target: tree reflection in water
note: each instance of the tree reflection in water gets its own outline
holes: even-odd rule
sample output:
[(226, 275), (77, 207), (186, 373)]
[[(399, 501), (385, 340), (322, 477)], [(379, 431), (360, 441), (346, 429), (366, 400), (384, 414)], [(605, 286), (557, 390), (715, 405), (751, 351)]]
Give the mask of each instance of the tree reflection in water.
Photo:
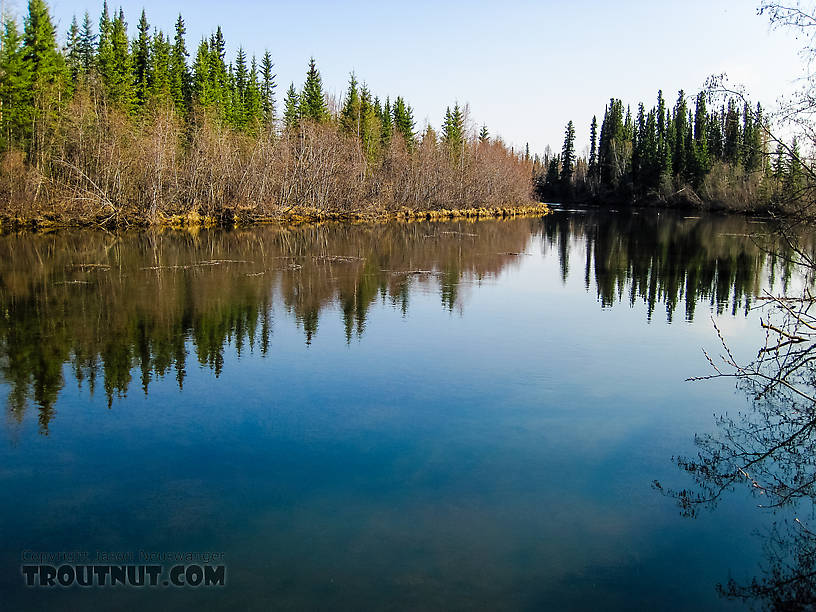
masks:
[(717, 359), (706, 354), (715, 373), (701, 379), (733, 378), (751, 400), (750, 409), (733, 416), (726, 414), (717, 418), (715, 433), (696, 437), (697, 456), (675, 458), (676, 465), (693, 478), (693, 487), (665, 491), (677, 500), (684, 516), (697, 516), (702, 509), (715, 509), (725, 493), (741, 489), (749, 490), (760, 507), (769, 513), (770, 526), (761, 534), (765, 555), (761, 576), (743, 584), (733, 579), (717, 588), (724, 597), (748, 601), (759, 607), (772, 610), (805, 610), (816, 606), (816, 534), (813, 529), (816, 506), (816, 321), (816, 301), (810, 291), (809, 268), (803, 268), (803, 294), (796, 298), (765, 296), (761, 324), (766, 333), (764, 344), (753, 361), (744, 366), (736, 359), (719, 330), (723, 353)]
[(106, 234), (90, 232), (0, 236), (0, 377), (8, 386), (8, 410), (13, 422), (21, 420), (29, 402), (37, 406), (41, 433), (46, 433), (67, 372), (79, 385), (103, 389), (109, 404), (127, 393), (135, 379), (145, 394), (154, 380), (172, 375), (182, 388), (190, 364), (198, 363), (220, 376), (230, 347), (239, 357), (245, 350), (266, 355), (273, 347), (273, 330), (289, 319), (299, 327), (307, 345), (314, 340), (324, 317), (339, 313), (347, 342), (363, 336), (371, 307), (379, 301), (407, 314), (414, 291), (437, 293), (443, 310), (463, 309), (463, 288), (531, 259), (523, 252), (557, 258), (563, 281), (570, 275), (570, 262), (582, 258), (572, 273), (582, 278), (588, 292), (594, 292), (601, 308), (645, 302), (650, 320), (663, 304), (669, 322), (679, 309), (691, 321), (699, 304), (736, 315), (751, 306), (767, 273), (789, 277), (785, 263), (767, 257), (746, 232), (765, 227), (738, 217), (687, 218), (670, 213), (612, 214), (589, 210), (582, 214), (557, 213), (544, 218), (478, 222), (387, 224), (371, 226), (324, 225), (295, 228), (265, 227), (223, 231)]

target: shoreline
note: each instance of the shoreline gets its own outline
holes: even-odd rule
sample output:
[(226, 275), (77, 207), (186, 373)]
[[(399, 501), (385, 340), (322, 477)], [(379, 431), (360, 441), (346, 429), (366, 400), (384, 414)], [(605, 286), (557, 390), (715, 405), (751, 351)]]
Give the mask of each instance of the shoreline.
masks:
[(379, 209), (361, 210), (349, 212), (329, 212), (297, 207), (275, 215), (258, 215), (247, 209), (226, 209), (218, 216), (204, 216), (196, 212), (174, 215), (160, 215), (155, 220), (110, 217), (99, 219), (63, 219), (50, 215), (28, 218), (18, 218), (0, 217), (0, 235), (22, 232), (46, 232), (71, 229), (99, 229), (111, 231), (125, 230), (231, 228), (271, 225), (294, 226), (327, 223), (363, 224), (368, 223), (469, 220), (504, 219), (523, 217), (543, 216), (552, 213), (552, 209), (545, 203), (538, 202), (524, 205), (497, 207), (478, 207), (459, 209), (414, 210), (405, 208), (394, 211)]

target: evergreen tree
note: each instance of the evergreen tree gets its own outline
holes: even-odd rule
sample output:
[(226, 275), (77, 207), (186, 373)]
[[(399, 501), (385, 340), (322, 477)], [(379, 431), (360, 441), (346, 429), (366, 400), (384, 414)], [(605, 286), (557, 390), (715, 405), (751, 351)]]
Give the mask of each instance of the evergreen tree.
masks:
[(594, 114), (592, 120), (590, 127), (590, 150), (588, 170), (589, 176), (593, 178), (597, 175), (598, 168), (597, 159), (597, 141), (598, 133), (597, 118)]
[(102, 13), (100, 18), (98, 44), (95, 64), (98, 70), (103, 83), (107, 86), (113, 79), (113, 64), (114, 66), (113, 54), (112, 33), (113, 25), (109, 15), (107, 2), (105, 1), (103, 5)]
[(462, 158), (464, 143), (464, 118), (462, 110), (457, 102), (452, 110), (448, 106), (446, 113), (442, 129), (442, 142), (446, 147), (452, 162), (458, 164)]
[(479, 136), (479, 142), (484, 145), (484, 144), (488, 144), (490, 139), (488, 130), (486, 125), (483, 125), (480, 131)]
[(741, 139), (739, 117), (734, 100), (729, 100), (728, 105), (728, 109), (725, 117), (723, 157), (727, 161), (735, 165), (739, 163), (740, 159)]
[(686, 178), (687, 174), (686, 141), (688, 124), (687, 119), (687, 108), (684, 91), (680, 89), (674, 112), (674, 146), (672, 158), (674, 173), (678, 176)]
[(575, 165), (575, 149), (574, 147), (575, 133), (573, 121), (569, 121), (566, 127), (564, 143), (562, 148), (560, 180), (563, 185), (570, 186), (573, 178)]
[(211, 63), (209, 45), (207, 39), (202, 39), (199, 44), (193, 64), (192, 71), (192, 85), (193, 97), (197, 103), (205, 107), (212, 105), (215, 101), (215, 95), (211, 73)]
[(393, 131), (393, 127), (392, 110), (390, 101), (390, 97), (386, 97), (386, 102), (381, 115), (381, 140), (383, 148), (388, 148), (391, 142)]
[(254, 133), (263, 121), (263, 103), (256, 58), (253, 56), (250, 63), (250, 68), (245, 89), (244, 106), (245, 125)]
[(285, 129), (290, 130), (297, 128), (300, 120), (300, 107), (299, 96), (295, 89), (294, 84), (291, 83), (286, 95), (284, 102), (284, 115), (283, 119)]
[(362, 144), (364, 154), (368, 163), (373, 164), (378, 154), (381, 136), (380, 120), (377, 113), (376, 107), (372, 100), (370, 92), (365, 84), (361, 87), (360, 98), (360, 137)]
[(320, 123), (327, 120), (329, 116), (326, 100), (322, 84), (322, 79), (316, 65), (314, 58), (310, 58), (309, 66), (305, 83), (301, 94), (299, 98), (299, 110), (301, 117)]
[(359, 96), (358, 83), (354, 71), (350, 75), (349, 84), (343, 106), (340, 115), (340, 125), (342, 130), (347, 134), (360, 135), (361, 110), (360, 94)]
[(395, 101), (393, 110), (394, 116), (394, 125), (396, 133), (400, 134), (404, 140), (409, 150), (412, 150), (415, 143), (414, 123), (413, 114), (411, 107), (405, 103), (402, 97), (398, 96)]
[(188, 52), (186, 48), (185, 38), (186, 30), (184, 20), (179, 13), (175, 26), (175, 33), (174, 40), (170, 57), (170, 73), (171, 91), (173, 99), (177, 109), (184, 110), (188, 107), (190, 98), (190, 76), (187, 64)]
[(275, 82), (276, 74), (273, 73), (273, 63), (269, 51), (266, 51), (262, 59), (261, 66), (261, 89), (262, 109), (263, 119), (266, 126), (273, 127), (276, 119), (276, 107), (274, 91), (277, 86)]
[(134, 88), (132, 57), (129, 51), (129, 43), (127, 33), (127, 25), (125, 21), (123, 12), (120, 10), (110, 25), (110, 61), (108, 65), (106, 84), (110, 101), (126, 112), (132, 112), (135, 107), (136, 98)]
[(171, 49), (169, 38), (160, 30), (152, 37), (148, 79), (149, 83), (148, 94), (148, 100), (152, 106), (164, 106), (173, 102), (171, 88), (170, 61)]
[(55, 33), (47, 6), (43, 0), (29, 0), (28, 7), (28, 15), (25, 21), (23, 40), (23, 57), (33, 93), (47, 96), (56, 95), (55, 91), (44, 91), (62, 85), (63, 67), (63, 59), (57, 48)]
[(546, 176), (545, 180), (545, 184), (551, 187), (556, 187), (559, 183), (559, 156), (554, 156), (549, 162)]
[(94, 66), (94, 60), (96, 36), (93, 32), (93, 28), (90, 17), (87, 10), (84, 15), (83, 23), (78, 44), (78, 50), (83, 74), (88, 74)]
[(30, 92), (28, 75), (23, 56), (22, 37), (15, 20), (7, 18), (3, 21), (2, 42), (0, 49), (0, 150), (7, 148), (13, 143), (22, 140), (30, 124)]
[(781, 182), (784, 178), (786, 173), (786, 167), (787, 167), (784, 148), (782, 143), (780, 141), (775, 152), (775, 159), (772, 171), (773, 175), (777, 182)]
[(236, 58), (234, 73), (233, 104), (232, 105), (232, 121), (234, 126), (241, 128), (246, 125), (248, 117), (246, 116), (247, 96), (248, 76), (245, 53), (242, 47), (239, 47)]
[(803, 183), (803, 173), (801, 159), (798, 142), (795, 137), (790, 148), (788, 162), (786, 167), (783, 186), (786, 198), (796, 199), (800, 196)]
[(133, 63), (135, 82), (136, 95), (138, 103), (142, 105), (147, 101), (149, 88), (150, 54), (151, 40), (149, 32), (149, 25), (143, 8), (138, 25), (138, 34), (133, 46)]
[(708, 124), (708, 136), (707, 138), (710, 156), (712, 160), (723, 160), (723, 132), (719, 114), (715, 111), (709, 115)]
[(209, 44), (209, 58), (210, 64), (209, 69), (210, 89), (212, 93), (213, 104), (216, 108), (220, 117), (225, 120), (229, 118), (230, 98), (231, 94), (229, 73), (225, 62), (226, 52), (226, 44), (220, 25), (211, 37)]
[(74, 16), (68, 31), (67, 36), (65, 52), (65, 57), (66, 67), (68, 71), (69, 83), (76, 83), (82, 70), (82, 64), (80, 52), (80, 42), (81, 38), (80, 29), (76, 17)]

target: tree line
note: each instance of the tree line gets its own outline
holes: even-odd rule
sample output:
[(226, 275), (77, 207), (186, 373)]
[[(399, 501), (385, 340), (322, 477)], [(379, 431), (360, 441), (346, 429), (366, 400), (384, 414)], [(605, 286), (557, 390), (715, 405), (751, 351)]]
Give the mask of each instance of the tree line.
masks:
[(799, 199), (806, 178), (797, 140), (787, 143), (773, 138), (761, 104), (754, 106), (742, 97), (728, 96), (717, 105), (712, 103), (719, 98), (711, 91), (701, 91), (691, 100), (681, 89), (673, 106), (658, 91), (656, 104), (648, 111), (642, 102), (634, 112), (619, 99), (612, 98), (606, 106), (600, 126), (595, 115), (589, 126), (590, 143), (588, 155), (577, 159), (575, 151), (575, 129), (572, 121), (568, 122), (561, 154), (548, 153), (534, 159), (534, 178), (538, 192), (544, 197), (593, 199), (603, 201), (661, 202), (671, 204), (716, 205), (733, 209), (786, 209)]
[(300, 207), (330, 214), (365, 210), (494, 208), (530, 204), (530, 162), (490, 136), (485, 126), (478, 135), (469, 125), (467, 108), (456, 104), (447, 111), (439, 134), (429, 125), (418, 131), (411, 106), (403, 96), (379, 98), (353, 72), (342, 102), (327, 96), (314, 57), (301, 87), (290, 84), (279, 109), (276, 99), (277, 82), (271, 53), (250, 57), (241, 45), (232, 61), (227, 59), (226, 40), (220, 27), (200, 40), (194, 52), (188, 51), (185, 22), (180, 14), (171, 33), (152, 27), (144, 10), (132, 36), (122, 8), (112, 14), (105, 1), (97, 25), (89, 14), (73, 19), (61, 47), (45, 0), (30, 0), (22, 26), (8, 16), (3, 20), (0, 50), (0, 215), (8, 220), (55, 218), (116, 223), (160, 221), (174, 215), (215, 218), (223, 215), (274, 216)]

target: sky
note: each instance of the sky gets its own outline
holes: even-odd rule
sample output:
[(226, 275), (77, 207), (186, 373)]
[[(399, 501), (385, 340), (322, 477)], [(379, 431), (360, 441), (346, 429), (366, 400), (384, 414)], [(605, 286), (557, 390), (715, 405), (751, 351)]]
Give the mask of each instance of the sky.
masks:
[[(499, 135), (509, 144), (543, 154), (546, 145), (560, 151), (567, 121), (575, 121), (579, 153), (586, 148), (592, 115), (602, 118), (605, 103), (614, 96), (635, 108), (641, 100), (651, 108), (659, 88), (672, 103), (679, 89), (695, 95), (710, 75), (726, 73), (731, 82), (743, 84), (752, 98), (771, 108), (780, 94), (793, 89), (804, 65), (797, 53), (800, 45), (789, 32), (770, 29), (766, 16), (757, 16), (758, 0), (703, 0), (559, 1), (451, 2), (418, 0), (412, 3), (312, 1), (308, 3), (198, 0), (121, 0), (131, 36), (143, 7), (151, 25), (170, 32), (180, 11), (187, 25), (187, 48), (193, 55), (199, 40), (221, 25), (228, 44), (228, 59), (233, 59), (239, 45), (259, 57), (268, 49), (276, 65), (279, 107), (290, 82), (302, 85), (310, 56), (315, 57), (328, 94), (342, 98), (351, 70), (379, 97), (402, 95), (413, 107), (418, 129), (428, 122), (437, 129), (448, 105), (469, 103), (472, 126), (487, 125), (491, 135)], [(86, 9), (97, 24), (102, 0), (49, 0), (62, 41), (74, 13), (80, 20)], [(26, 0), (5, 0), (6, 8), (21, 18)]]

